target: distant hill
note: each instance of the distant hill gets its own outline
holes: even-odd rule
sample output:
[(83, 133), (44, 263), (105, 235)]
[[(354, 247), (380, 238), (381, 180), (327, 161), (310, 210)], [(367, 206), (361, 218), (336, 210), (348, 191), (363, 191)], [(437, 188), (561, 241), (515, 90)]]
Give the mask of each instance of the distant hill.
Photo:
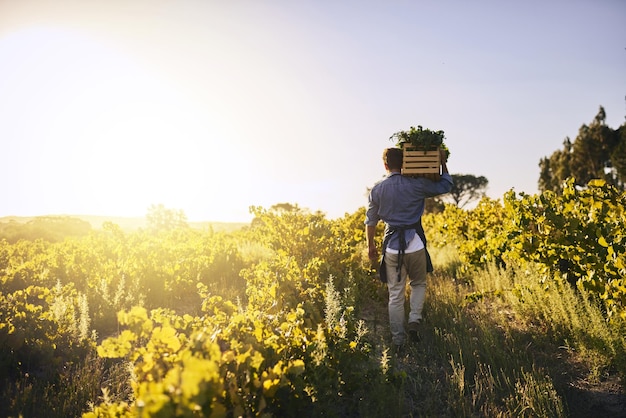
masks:
[[(122, 217), (108, 216), (86, 215), (41, 215), (47, 217), (66, 217), (79, 219), (89, 223), (93, 229), (100, 230), (105, 222), (111, 222), (118, 225), (123, 231), (132, 231), (141, 228), (145, 228), (147, 223), (145, 217)], [(249, 223), (231, 222), (217, 222), (206, 221), (202, 222), (187, 222), (191, 228), (202, 230), (213, 228), (214, 231), (224, 231), (228, 232), (237, 230), (249, 225)], [(27, 223), (41, 216), (31, 217), (7, 216), (5, 217), (0, 217), (0, 223), (8, 223), (10, 222)]]

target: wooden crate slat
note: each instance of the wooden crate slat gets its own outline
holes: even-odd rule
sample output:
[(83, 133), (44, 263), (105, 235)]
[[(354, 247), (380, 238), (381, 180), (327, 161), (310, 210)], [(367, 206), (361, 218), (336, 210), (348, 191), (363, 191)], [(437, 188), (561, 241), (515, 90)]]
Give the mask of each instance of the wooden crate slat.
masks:
[(441, 172), (440, 149), (429, 151), (410, 149), (410, 144), (404, 144), (403, 149), (403, 159), (402, 174), (434, 174), (438, 176)]
[(441, 171), (436, 167), (405, 167), (407, 168), (403, 168), (402, 172), (407, 174), (412, 173), (423, 172), (438, 173)]
[(440, 164), (440, 161), (437, 159), (428, 158), (428, 159), (407, 158), (406, 158), (406, 163), (413, 164)]
[(437, 160), (408, 160), (405, 162), (403, 162), (403, 164), (407, 164), (416, 165), (416, 164), (421, 165), (440, 165), (440, 162)]
[(439, 153), (439, 151), (422, 151), (416, 150), (418, 151), (412, 150), (404, 150), (403, 153), (405, 156), (414, 157), (438, 157)]
[(403, 163), (403, 167), (407, 168), (414, 167), (412, 168), (421, 167), (438, 167), (441, 165), (437, 162), (408, 162), (404, 164)]

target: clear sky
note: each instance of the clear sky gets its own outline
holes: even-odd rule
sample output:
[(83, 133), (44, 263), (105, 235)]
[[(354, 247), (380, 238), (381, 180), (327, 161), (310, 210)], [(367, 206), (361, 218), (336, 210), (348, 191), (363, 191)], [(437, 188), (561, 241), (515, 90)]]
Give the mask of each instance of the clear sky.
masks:
[(565, 137), (575, 138), (581, 125), (590, 123), (602, 105), (607, 112), (607, 124), (615, 129), (625, 122), (626, 107), (626, 2), (622, 0), (483, 1), (251, 0), (211, 1), (55, 0), (0, 0), (0, 216), (64, 214), (144, 216), (152, 203), (183, 210), (191, 221), (249, 221), (249, 206), (290, 202), (336, 219), (366, 204), (366, 189), (385, 174), (380, 155), (394, 132), (416, 126), (445, 131), (451, 173), (481, 175), (489, 179), (488, 196), (499, 199), (509, 189), (536, 194), (540, 159), (561, 148)]

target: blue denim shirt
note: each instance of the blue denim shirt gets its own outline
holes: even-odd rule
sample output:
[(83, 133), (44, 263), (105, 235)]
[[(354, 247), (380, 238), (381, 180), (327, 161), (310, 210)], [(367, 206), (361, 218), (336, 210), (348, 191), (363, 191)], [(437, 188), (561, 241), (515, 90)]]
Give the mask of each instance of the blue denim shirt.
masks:
[[(434, 181), (421, 177), (413, 177), (403, 176), (399, 173), (392, 173), (374, 185), (370, 192), (368, 200), (368, 207), (366, 212), (365, 225), (374, 226), (381, 220), (385, 222), (386, 226), (385, 236), (389, 227), (403, 227), (418, 223), (424, 211), (424, 199), (448, 193), (452, 189), (453, 183), (451, 176), (447, 173), (442, 174), (440, 181)], [(387, 246), (392, 249), (399, 250), (398, 233), (393, 233)], [(415, 237), (415, 230), (406, 230), (405, 235), (406, 243), (410, 242)]]

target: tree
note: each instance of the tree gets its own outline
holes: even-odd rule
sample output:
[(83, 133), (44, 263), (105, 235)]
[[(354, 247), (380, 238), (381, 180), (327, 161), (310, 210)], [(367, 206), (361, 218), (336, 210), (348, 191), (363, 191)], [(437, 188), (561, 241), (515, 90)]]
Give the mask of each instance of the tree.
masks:
[(626, 124), (615, 131), (606, 125), (606, 114), (602, 106), (598, 113), (590, 125), (582, 125), (574, 142), (568, 138), (564, 141), (562, 150), (557, 150), (549, 157), (542, 158), (539, 163), (540, 171), (538, 186), (540, 191), (552, 190), (558, 192), (562, 190), (562, 185), (568, 178), (573, 177), (576, 185), (585, 186), (591, 179), (602, 179), (624, 190), (626, 179), (626, 136), (625, 131)]
[(296, 212), (301, 212), (302, 210), (298, 205), (297, 203), (293, 204), (285, 202), (286, 203), (279, 203), (275, 204), (270, 207), (270, 211), (277, 212), (275, 213)]
[(156, 205), (152, 204), (148, 210), (146, 217), (149, 229), (154, 232), (163, 231), (167, 231), (177, 229), (186, 228), (188, 227), (187, 218), (183, 210), (178, 210), (168, 209), (162, 204)]
[(558, 150), (554, 152), (550, 158), (542, 158), (539, 163), (540, 169), (539, 189), (543, 191), (548, 190), (561, 191), (565, 179), (566, 179), (572, 176), (571, 168), (571, 160), (572, 144), (569, 138), (566, 138), (563, 143), (563, 150)]
[(430, 213), (435, 214), (443, 212), (445, 209), (445, 204), (439, 198), (435, 197), (431, 198), (429, 198), (425, 199), (424, 213)]
[(469, 203), (483, 197), (488, 184), (488, 179), (483, 176), (476, 176), (468, 174), (454, 174), (452, 176), (454, 184), (451, 191), (447, 196), (455, 203), (457, 207), (462, 208)]
[(618, 180), (618, 185), (622, 190), (626, 189), (626, 122), (618, 130), (618, 143), (613, 150), (610, 157), (612, 165), (615, 171), (615, 174)]

